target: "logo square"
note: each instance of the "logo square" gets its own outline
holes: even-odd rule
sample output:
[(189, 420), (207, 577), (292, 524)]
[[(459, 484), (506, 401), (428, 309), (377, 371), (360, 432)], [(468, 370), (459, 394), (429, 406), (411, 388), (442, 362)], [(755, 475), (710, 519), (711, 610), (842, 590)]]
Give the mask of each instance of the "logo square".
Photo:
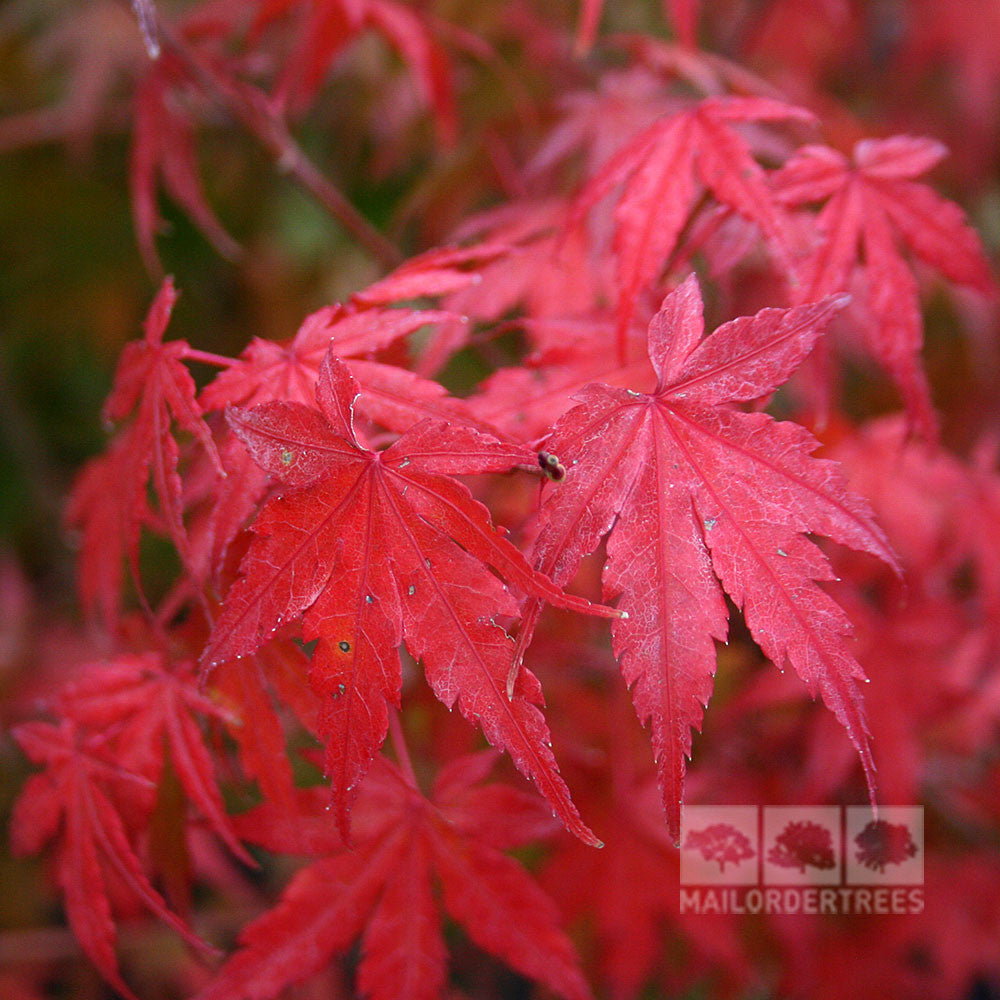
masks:
[(835, 885), (840, 883), (842, 866), (840, 808), (836, 806), (783, 806), (763, 808), (763, 842), (762, 855), (764, 884), (772, 885)]
[(682, 813), (680, 863), (680, 883), (687, 885), (743, 885), (756, 884), (759, 876), (758, 808), (754, 806), (691, 806), (685, 807)]
[(864, 806), (847, 807), (845, 836), (846, 884), (881, 885), (918, 885), (924, 882), (924, 841), (923, 806), (879, 806), (877, 818), (870, 807)]

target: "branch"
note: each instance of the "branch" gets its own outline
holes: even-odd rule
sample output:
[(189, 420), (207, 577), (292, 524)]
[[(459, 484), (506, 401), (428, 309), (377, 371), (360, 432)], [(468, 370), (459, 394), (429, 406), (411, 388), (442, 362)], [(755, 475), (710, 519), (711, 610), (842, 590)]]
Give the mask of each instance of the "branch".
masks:
[(280, 168), (316, 198), (339, 223), (385, 267), (392, 268), (400, 264), (403, 258), (399, 250), (360, 213), (335, 184), (318, 169), (291, 134), (283, 117), (260, 90), (229, 78), (209, 62), (203, 59), (169, 26), (160, 21), (158, 25), (160, 42), (164, 50), (178, 59), (202, 89), (244, 126), (270, 153)]

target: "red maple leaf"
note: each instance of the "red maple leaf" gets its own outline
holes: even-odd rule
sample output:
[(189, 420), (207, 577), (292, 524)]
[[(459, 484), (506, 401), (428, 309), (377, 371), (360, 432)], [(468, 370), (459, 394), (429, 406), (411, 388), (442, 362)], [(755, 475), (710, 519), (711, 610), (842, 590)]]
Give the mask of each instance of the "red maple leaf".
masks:
[(567, 234), (560, 239), (559, 233), (567, 210), (562, 198), (542, 201), (516, 201), (477, 215), (457, 230), (456, 237), (486, 239), (485, 246), (502, 245), (508, 251), (483, 262), (473, 281), (442, 300), (445, 307), (458, 315), (450, 322), (441, 322), (427, 342), (415, 370), (425, 375), (438, 371), (452, 354), (465, 345), (472, 329), (470, 321), (498, 322), (521, 306), (532, 316), (580, 316), (597, 307), (608, 284), (609, 268), (597, 266), (582, 234)]
[[(570, 924), (585, 927), (583, 960), (594, 964), (594, 976), (602, 980), (607, 996), (616, 1000), (641, 996), (656, 969), (655, 995), (683, 996), (708, 976), (731, 985), (734, 994), (749, 981), (749, 966), (733, 924), (737, 918), (728, 914), (693, 914), (680, 912), (679, 857), (664, 828), (662, 806), (642, 736), (636, 730), (627, 696), (614, 681), (605, 659), (585, 644), (565, 643), (562, 629), (534, 647), (538, 661), (552, 665), (545, 688), (551, 703), (560, 706), (552, 721), (566, 745), (565, 759), (573, 784), (585, 798), (585, 813), (603, 828), (615, 830), (601, 851), (594, 851), (574, 838), (560, 837), (549, 851), (538, 879), (558, 901)], [(678, 944), (678, 954), (664, 970), (657, 965), (664, 938)], [(593, 669), (582, 672), (579, 664), (593, 661)]]
[(93, 731), (104, 731), (116, 748), (116, 759), (127, 769), (158, 785), (168, 756), (186, 794), (221, 840), (244, 862), (255, 867), (255, 862), (241, 845), (226, 814), (222, 798), (216, 784), (213, 761), (205, 745), (198, 717), (224, 719), (227, 713), (198, 691), (194, 664), (187, 660), (169, 670), (162, 655), (150, 652), (136, 655), (122, 654), (111, 661), (84, 665), (81, 677), (61, 689), (58, 700), (60, 714)]
[(116, 990), (132, 1000), (134, 996), (119, 973), (114, 947), (116, 936), (109, 889), (124, 891), (125, 897), (137, 900), (197, 947), (207, 947), (167, 905), (145, 873), (129, 838), (129, 826), (148, 814), (152, 789), (150, 781), (123, 768), (97, 737), (86, 737), (67, 719), (57, 726), (36, 721), (16, 726), (12, 734), (29, 758), (47, 769), (29, 779), (15, 804), (11, 826), (14, 854), (37, 854), (48, 841), (58, 838), (56, 858), (57, 876), (70, 926), (89, 958)]
[[(68, 510), (68, 522), (83, 529), (83, 551), (80, 570), (81, 588), (85, 603), (100, 610), (110, 626), (117, 620), (121, 586), (121, 557), (127, 557), (134, 579), (139, 586), (138, 551), (141, 525), (151, 524), (163, 529), (175, 545), (186, 568), (194, 573), (194, 563), (183, 518), (182, 483), (178, 473), (179, 447), (170, 430), (173, 423), (193, 436), (208, 454), (220, 474), (223, 470), (210, 430), (204, 422), (192, 378), (182, 360), (196, 355), (185, 341), (162, 341), (177, 294), (170, 278), (165, 279), (145, 319), (145, 338), (127, 345), (119, 363), (112, 391), (105, 404), (104, 415), (107, 421), (132, 420), (108, 453), (87, 464), (73, 491)], [(147, 497), (147, 484), (151, 477), (159, 511), (152, 512)]]
[[(437, 324), (469, 326), (465, 318), (446, 310), (388, 307), (397, 302), (454, 293), (476, 283), (480, 269), (503, 255), (505, 249), (497, 244), (482, 244), (475, 247), (435, 249), (410, 260), (383, 279), (352, 295), (349, 301), (325, 307), (305, 317), (292, 341), (286, 345), (255, 337), (234, 364), (223, 371), (203, 390), (198, 400), (207, 412), (221, 410), (232, 404), (252, 405), (274, 400), (312, 404), (320, 363), (331, 345), (364, 390), (357, 404), (357, 413), (399, 433), (426, 418), (459, 422), (493, 433), (495, 428), (479, 419), (464, 401), (450, 397), (441, 384), (379, 359), (382, 353), (418, 330)], [(230, 440), (222, 449), (227, 478), (217, 488), (205, 542), (213, 565), (220, 566), (225, 550), (266, 492), (266, 475), (239, 443)]]
[[(500, 852), (533, 839), (546, 816), (534, 798), (498, 785), (480, 785), (494, 759), (493, 753), (457, 760), (442, 770), (428, 800), (388, 761), (379, 757), (356, 807), (355, 844), (351, 851), (331, 842), (325, 855), (297, 873), (277, 906), (241, 931), (239, 949), (197, 1000), (265, 1000), (312, 976), (361, 935), (358, 989), (375, 1000), (436, 1000), (446, 980), (446, 950), (432, 889), (434, 878), (441, 884), (444, 909), (479, 947), (570, 1000), (590, 997), (569, 939), (561, 929), (555, 905), (518, 863)], [(242, 822), (249, 838), (273, 849), (286, 850), (287, 817), (268, 804), (249, 813)], [(309, 828), (330, 823), (315, 795), (309, 812), (298, 821)], [(313, 840), (322, 849), (322, 836)]]
[(424, 101), (436, 114), (439, 134), (444, 142), (450, 144), (455, 140), (457, 124), (451, 69), (447, 56), (431, 33), (425, 20), (406, 5), (389, 0), (260, 0), (256, 24), (261, 27), (296, 9), (304, 14), (301, 38), (286, 66), (278, 85), (278, 98), (301, 111), (314, 98), (334, 61), (351, 42), (370, 29), (378, 33), (396, 50), (413, 71)]
[(323, 732), (339, 821), (346, 831), (349, 806), (387, 731), (387, 708), (400, 702), (401, 671), (398, 649), (404, 637), (411, 654), (422, 659), (436, 697), (479, 725), (492, 745), (509, 751), (516, 765), (535, 782), (569, 828), (587, 841), (597, 841), (580, 819), (552, 755), (546, 723), (535, 704), (542, 696), (536, 679), (528, 673), (510, 699), (503, 688), (512, 664), (513, 646), (495, 618), (518, 613), (515, 600), (486, 567), (488, 563), (523, 591), (573, 610), (612, 613), (563, 594), (490, 524), (488, 512), (450, 475), (505, 470), (536, 459), (533, 453), (467, 428), (422, 422), (381, 453), (360, 447), (352, 425), (359, 385), (331, 349), (321, 367), (315, 396), (320, 410), (282, 401), (229, 411), (229, 423), (260, 465), (283, 483), (288, 492), (267, 502), (254, 524), (255, 538), (241, 568), (243, 575), (230, 590), (202, 660), (208, 666), (255, 651), (280, 624), (303, 615), (303, 639), (318, 642), (311, 659), (310, 682), (324, 700)]
[(585, 178), (595, 175), (611, 156), (664, 115), (682, 108), (677, 99), (665, 93), (663, 75), (641, 64), (624, 70), (603, 72), (595, 88), (588, 87), (566, 95), (559, 102), (562, 118), (549, 132), (525, 169), (529, 179), (543, 176), (557, 165), (572, 158), (582, 160)]
[(134, 555), (137, 551), (141, 525), (158, 523), (148, 503), (145, 490), (127, 488), (136, 481), (135, 464), (141, 460), (132, 444), (129, 428), (112, 441), (107, 451), (88, 461), (78, 476), (67, 504), (65, 517), (67, 526), (81, 530), (80, 550), (77, 562), (77, 583), (84, 611), (97, 616), (109, 633), (113, 631), (121, 613), (123, 562), (130, 558), (133, 572), (137, 572)]
[(220, 410), (233, 403), (251, 405), (275, 399), (312, 403), (319, 365), (331, 344), (364, 389), (358, 412), (400, 433), (425, 417), (478, 423), (462, 401), (450, 398), (439, 384), (377, 359), (380, 353), (421, 328), (463, 320), (455, 311), (392, 306), (401, 302), (454, 294), (480, 283), (482, 269), (504, 257), (508, 248), (494, 241), (469, 247), (441, 247), (415, 257), (381, 280), (352, 295), (347, 302), (327, 306), (306, 317), (289, 345), (254, 337), (237, 362), (217, 376), (201, 393), (200, 402), (208, 410)]
[[(918, 576), (907, 573), (906, 582), (915, 581), (906, 606), (900, 609), (897, 587), (890, 588), (886, 612), (872, 607), (870, 596), (855, 583), (838, 585), (837, 600), (848, 612), (857, 634), (856, 657), (873, 682), (865, 688), (866, 715), (874, 738), (873, 757), (878, 775), (880, 802), (906, 803), (918, 800), (924, 782), (948, 761), (974, 753), (996, 724), (996, 702), (983, 694), (997, 684), (990, 676), (995, 657), (986, 627), (951, 597), (920, 595)], [(796, 788), (805, 800), (822, 802), (851, 780), (857, 760), (845, 743), (836, 738), (836, 723), (827, 712), (807, 711), (800, 716), (801, 744), (794, 754), (804, 764), (796, 774)], [(791, 706), (802, 706), (803, 690), (792, 678), (769, 673), (756, 676), (753, 683), (726, 704), (729, 720), (765, 708), (787, 717)], [(844, 574), (844, 561), (837, 560), (837, 571)], [(905, 672), (894, 669), (897, 664), (906, 664)]]
[(150, 274), (162, 274), (155, 246), (156, 234), (163, 224), (158, 205), (159, 180), (173, 200), (185, 211), (221, 255), (232, 258), (239, 254), (239, 247), (222, 226), (206, 199), (199, 174), (192, 116), (184, 108), (190, 101), (191, 82), (187, 71), (172, 53), (164, 52), (154, 61), (145, 76), (138, 83), (134, 100), (134, 119), (129, 178), (137, 243)]
[(991, 274), (979, 240), (957, 205), (940, 197), (928, 186), (911, 180), (927, 172), (946, 155), (946, 148), (931, 139), (897, 136), (884, 140), (864, 140), (855, 146), (853, 163), (837, 151), (823, 146), (804, 146), (772, 178), (778, 201), (789, 206), (826, 202), (815, 221), (819, 240), (799, 267), (799, 281), (794, 290), (799, 302), (810, 302), (832, 293), (851, 290), (851, 277), (857, 268), (862, 294), (858, 298), (868, 313), (867, 348), (897, 383), (912, 420), (928, 438), (936, 435), (936, 422), (926, 377), (920, 362), (923, 333), (917, 283), (911, 266), (902, 255), (900, 244), (951, 281), (988, 293), (992, 288)]
[(578, 225), (590, 210), (621, 185), (614, 212), (614, 256), (617, 267), (617, 325), (620, 358), (624, 361), (625, 337), (634, 312), (636, 297), (656, 278), (675, 249), (683, 229), (699, 201), (699, 193), (706, 189), (720, 202), (757, 224), (786, 270), (792, 272), (792, 244), (783, 211), (768, 186), (764, 170), (754, 159), (750, 145), (733, 125), (756, 121), (812, 121), (810, 112), (764, 97), (706, 98), (687, 111), (661, 119), (622, 148), (581, 191), (572, 206), (568, 228)]
[[(563, 586), (571, 580), (581, 560), (610, 531), (604, 577), (605, 599), (618, 597), (629, 618), (613, 623), (614, 647), (641, 721), (652, 720), (652, 738), (669, 830), (677, 838), (685, 758), (711, 692), (716, 641), (727, 637), (727, 617), (723, 589), (741, 609), (754, 640), (780, 668), (787, 661), (836, 714), (860, 752), (871, 783), (871, 757), (857, 682), (865, 677), (849, 648), (850, 623), (841, 609), (814, 581), (833, 578), (827, 558), (805, 535), (813, 532), (896, 563), (864, 500), (849, 493), (835, 464), (809, 457), (817, 442), (802, 427), (731, 407), (772, 393), (795, 370), (844, 301), (835, 298), (789, 310), (770, 309), (725, 324), (701, 343), (703, 324), (700, 291), (693, 275), (667, 298), (649, 328), (649, 355), (659, 383), (651, 395), (593, 384), (579, 396), (580, 404), (560, 418), (545, 446), (568, 469), (564, 480), (548, 489), (533, 553), (536, 567)], [(530, 601), (518, 641), (518, 657), (530, 640), (541, 606)]]
[(626, 361), (622, 363), (616, 353), (609, 348), (613, 334), (613, 319), (605, 315), (595, 319), (568, 320), (544, 319), (519, 321), (538, 346), (538, 350), (529, 355), (520, 366), (500, 369), (484, 381), (479, 393), (468, 401), (477, 416), (520, 440), (530, 440), (544, 436), (555, 421), (572, 405), (575, 395), (587, 385), (598, 380), (609, 385), (652, 388), (656, 381), (647, 356), (645, 331), (634, 323), (629, 332)]
[(440, 384), (374, 358), (375, 354), (423, 327), (460, 318), (447, 311), (376, 306), (359, 312), (339, 304), (323, 308), (307, 317), (288, 346), (255, 337), (234, 366), (220, 373), (201, 395), (201, 403), (209, 410), (220, 410), (233, 403), (254, 404), (275, 399), (305, 403), (313, 399), (318, 368), (331, 343), (365, 391), (358, 408), (360, 414), (396, 431), (403, 431), (422, 419), (457, 420), (474, 424), (479, 423), (461, 400), (451, 398)]
[(212, 688), (213, 696), (220, 698), (228, 710), (223, 718), (237, 746), (244, 771), (256, 780), (266, 799), (281, 807), (291, 808), (295, 783), (280, 706), (289, 707), (296, 720), (311, 734), (319, 735), (320, 701), (307, 683), (308, 658), (293, 641), (271, 641), (254, 656), (227, 662), (214, 672)]

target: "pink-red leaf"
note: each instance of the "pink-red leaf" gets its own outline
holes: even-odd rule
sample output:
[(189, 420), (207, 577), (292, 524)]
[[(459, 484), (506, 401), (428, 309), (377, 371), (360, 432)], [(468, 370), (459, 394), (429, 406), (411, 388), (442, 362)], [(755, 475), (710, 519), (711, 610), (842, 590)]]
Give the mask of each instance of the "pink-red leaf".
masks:
[[(444, 908), (480, 947), (568, 1000), (586, 1000), (590, 995), (571, 944), (561, 927), (555, 906), (519, 864), (454, 823), (451, 803), (436, 796), (429, 802), (381, 757), (366, 783), (357, 807), (367, 820), (352, 850), (337, 850), (297, 873), (277, 906), (242, 931), (239, 950), (197, 1000), (268, 1000), (319, 971), (333, 955), (344, 952), (363, 931), (358, 983), (362, 992), (376, 1000), (431, 1000), (439, 995), (445, 980), (445, 948), (432, 886), (435, 873), (443, 889)], [(273, 821), (267, 806), (259, 808), (260, 821), (254, 825), (268, 842)], [(483, 798), (483, 823), (508, 820), (490, 813), (490, 798)], [(483, 792), (496, 786), (474, 786)]]
[(121, 655), (110, 662), (87, 664), (80, 678), (62, 688), (58, 704), (62, 713), (82, 725), (113, 733), (121, 762), (156, 785), (160, 782), (167, 754), (188, 798), (237, 857), (249, 865), (255, 865), (233, 830), (215, 780), (214, 766), (196, 717), (220, 718), (223, 714), (219, 707), (198, 692), (191, 662), (178, 664), (171, 671), (157, 653)]
[(689, 110), (656, 122), (621, 149), (581, 191), (572, 208), (568, 227), (579, 224), (585, 214), (619, 185), (624, 185), (616, 203), (614, 249), (617, 268), (617, 327), (620, 359), (624, 359), (624, 337), (634, 315), (636, 296), (654, 281), (676, 247), (682, 229), (695, 207), (698, 191), (706, 187), (717, 200), (758, 225), (785, 270), (792, 273), (793, 248), (784, 213), (767, 184), (763, 168), (757, 163), (747, 142), (733, 127), (734, 123), (757, 121), (812, 120), (807, 111), (763, 97), (707, 98)]
[[(567, 467), (566, 479), (551, 487), (542, 510), (534, 551), (535, 565), (563, 585), (571, 580), (581, 560), (610, 531), (603, 585), (606, 599), (617, 598), (629, 617), (613, 624), (614, 646), (641, 721), (651, 721), (661, 792), (671, 834), (677, 838), (685, 756), (690, 754), (692, 727), (699, 727), (715, 667), (714, 642), (727, 634), (723, 589), (743, 611), (753, 637), (780, 668), (789, 661), (814, 694), (818, 691), (848, 731), (870, 773), (871, 759), (857, 681), (863, 677), (846, 641), (851, 628), (844, 613), (813, 581), (832, 578), (827, 560), (805, 533), (821, 534), (894, 563), (893, 556), (863, 501), (849, 493), (834, 464), (808, 457), (816, 443), (803, 428), (731, 409), (730, 400), (751, 400), (774, 390), (801, 362), (844, 300), (831, 299), (791, 310), (767, 310), (725, 325), (699, 344), (702, 326), (700, 297), (693, 277), (666, 299), (663, 310), (650, 326), (650, 358), (659, 375), (659, 388), (651, 395), (592, 384), (580, 397), (580, 404), (559, 420), (547, 444)], [(517, 652), (522, 655), (538, 616), (538, 604), (528, 603)]]
[[(48, 839), (57, 838), (57, 880), (63, 893), (68, 921), (81, 946), (107, 981), (126, 997), (134, 997), (119, 973), (114, 947), (116, 936), (108, 885), (109, 878), (125, 888), (129, 898), (142, 904), (195, 946), (205, 947), (183, 920), (173, 913), (151, 883), (129, 839), (126, 821), (141, 822), (142, 816), (122, 814), (119, 802), (134, 810), (147, 808), (149, 783), (119, 766), (96, 739), (87, 740), (74, 724), (66, 720), (58, 726), (39, 722), (21, 724), (12, 733), (30, 760), (47, 768), (27, 784), (15, 808), (13, 834), (15, 850), (26, 853), (36, 853)], [(25, 825), (41, 822), (40, 829), (30, 830)], [(137, 790), (145, 801), (137, 806)]]
[(196, 397), (194, 381), (183, 362), (191, 348), (183, 341), (162, 341), (177, 294), (170, 278), (165, 279), (144, 323), (145, 338), (127, 345), (120, 359), (113, 388), (104, 406), (105, 419), (115, 422), (133, 418), (107, 456), (95, 460), (82, 475), (70, 505), (69, 518), (84, 529), (84, 563), (81, 570), (85, 598), (110, 617), (116, 612), (120, 594), (120, 577), (111, 561), (124, 551), (138, 585), (138, 544), (141, 524), (150, 519), (146, 493), (149, 480), (157, 499), (159, 518), (190, 574), (197, 574), (184, 522), (181, 478), (178, 471), (179, 449), (170, 429), (173, 422), (202, 446), (220, 475), (225, 472)]
[(801, 303), (850, 289), (852, 271), (860, 268), (864, 293), (860, 304), (867, 313), (866, 347), (898, 384), (912, 422), (931, 440), (938, 433), (930, 392), (920, 360), (923, 333), (917, 285), (900, 243), (950, 280), (985, 293), (993, 292), (993, 280), (978, 237), (959, 208), (914, 179), (934, 166), (945, 155), (942, 145), (931, 140), (897, 135), (886, 140), (866, 140), (855, 145), (853, 164), (836, 151), (820, 146), (804, 146), (772, 177), (778, 201), (787, 205), (826, 202), (816, 219), (819, 239), (801, 264), (795, 295)]
[(253, 525), (256, 537), (242, 567), (243, 575), (231, 589), (202, 660), (207, 666), (255, 651), (278, 625), (303, 615), (303, 639), (319, 641), (311, 666), (311, 684), (325, 699), (323, 726), (327, 746), (326, 765), (332, 779), (342, 828), (360, 781), (386, 735), (386, 705), (399, 705), (401, 677), (398, 648), (403, 637), (413, 655), (423, 658), (427, 677), (438, 698), (480, 726), (492, 745), (509, 751), (520, 770), (533, 779), (571, 830), (591, 841), (559, 776), (543, 717), (534, 703), (541, 697), (536, 680), (527, 674), (513, 699), (504, 690), (514, 648), (495, 617), (516, 614), (516, 603), (486, 566), (491, 565), (524, 591), (573, 610), (610, 613), (578, 598), (568, 597), (527, 564), (520, 552), (491, 526), (488, 513), (450, 474), (506, 470), (535, 458), (527, 449), (498, 441), (470, 428), (420, 424), (381, 454), (359, 447), (353, 432), (353, 409), (360, 387), (331, 349), (322, 365), (317, 385), (318, 411), (293, 403), (274, 402), (230, 414), (231, 425), (261, 466), (293, 490), (268, 502)]

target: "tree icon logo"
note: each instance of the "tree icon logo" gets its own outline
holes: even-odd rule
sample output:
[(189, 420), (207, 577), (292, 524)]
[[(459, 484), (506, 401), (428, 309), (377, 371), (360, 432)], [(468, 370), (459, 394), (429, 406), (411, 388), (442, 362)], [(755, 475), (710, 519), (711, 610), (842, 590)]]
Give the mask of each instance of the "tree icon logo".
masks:
[(772, 864), (785, 868), (795, 869), (804, 874), (807, 868), (813, 868), (821, 870), (832, 869), (837, 865), (831, 831), (827, 827), (815, 822), (807, 820), (788, 822), (767, 854), (767, 860)]
[(757, 806), (709, 806), (694, 805), (685, 807), (682, 817), (680, 864), (681, 883), (687, 885), (753, 885), (759, 883), (759, 811)]
[(918, 848), (906, 823), (893, 824), (884, 819), (873, 820), (865, 825), (863, 829), (853, 840), (857, 848), (855, 856), (858, 862), (873, 871), (884, 873), (887, 865), (898, 866), (917, 855)]
[(921, 807), (903, 806), (880, 806), (876, 815), (870, 807), (847, 807), (844, 847), (847, 885), (918, 885), (923, 883), (924, 871), (924, 844), (923, 811)]
[(720, 872), (724, 872), (726, 864), (738, 865), (742, 861), (752, 859), (756, 854), (748, 837), (731, 824), (719, 822), (700, 830), (694, 830), (689, 832), (684, 843), (685, 850), (698, 850), (705, 861), (718, 863)]

